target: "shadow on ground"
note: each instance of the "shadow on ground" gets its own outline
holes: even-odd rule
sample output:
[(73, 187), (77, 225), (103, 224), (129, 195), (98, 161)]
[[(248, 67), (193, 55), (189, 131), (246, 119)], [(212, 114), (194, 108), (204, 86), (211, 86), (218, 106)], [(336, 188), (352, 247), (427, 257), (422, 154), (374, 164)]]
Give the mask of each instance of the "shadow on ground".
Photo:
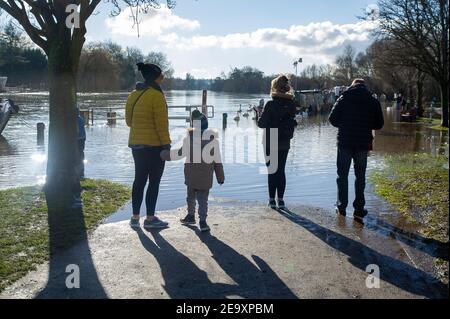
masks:
[(202, 241), (210, 250), (213, 258), (217, 263), (236, 284), (214, 283), (208, 278), (207, 273), (199, 268), (186, 256), (178, 251), (167, 241), (161, 235), (159, 231), (155, 230), (149, 232), (155, 241), (150, 239), (148, 235), (141, 230), (136, 230), (143, 247), (155, 257), (159, 265), (165, 283), (164, 287), (170, 298), (181, 299), (219, 299), (231, 296), (245, 298), (262, 299), (260, 298), (293, 299), (297, 297), (262, 259), (257, 256), (251, 256), (258, 267), (234, 249), (208, 233), (200, 233), (196, 228), (192, 227)]
[[(70, 299), (74, 298), (97, 299), (107, 298), (107, 295), (99, 280), (93, 261), (87, 238), (87, 232), (82, 209), (73, 209), (70, 212), (63, 214), (49, 210), (48, 216), (49, 234), (49, 249), (50, 253), (48, 281), (45, 288), (35, 297), (39, 299)], [(69, 284), (75, 283), (70, 276), (75, 274), (73, 270), (66, 268), (71, 265), (75, 265), (79, 267), (80, 283), (80, 289), (73, 288), (69, 289), (66, 284), (66, 281), (69, 276)]]
[(290, 211), (275, 210), (280, 214), (296, 224), (302, 227), (334, 249), (339, 251), (348, 256), (349, 262), (356, 267), (364, 271), (368, 265), (374, 264), (379, 266), (380, 270), (380, 279), (408, 292), (428, 298), (448, 298), (448, 287), (439, 280), (431, 275), (406, 263), (380, 253), (356, 241), (317, 224), (308, 219)]
[(392, 238), (423, 252), (434, 258), (438, 258), (449, 261), (449, 242), (445, 243), (429, 238), (424, 237), (418, 234), (412, 233), (392, 225), (380, 219), (369, 216), (368, 215), (366, 223), (360, 223), (365, 227), (370, 230), (378, 232), (384, 236)]

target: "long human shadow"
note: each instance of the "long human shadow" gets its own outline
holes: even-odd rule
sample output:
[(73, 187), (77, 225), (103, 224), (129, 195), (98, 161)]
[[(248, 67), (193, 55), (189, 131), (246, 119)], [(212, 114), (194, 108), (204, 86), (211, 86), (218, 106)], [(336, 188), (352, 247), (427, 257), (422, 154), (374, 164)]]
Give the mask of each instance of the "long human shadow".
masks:
[(306, 218), (289, 211), (275, 210), (280, 214), (296, 224), (302, 227), (331, 247), (347, 255), (350, 263), (365, 272), (368, 265), (378, 265), (380, 270), (380, 279), (408, 292), (428, 298), (434, 298), (439, 299), (448, 298), (448, 287), (435, 277), (425, 272), (399, 260), (382, 254), (356, 241), (317, 224)]
[(418, 234), (409, 232), (388, 223), (380, 219), (369, 216), (367, 218), (367, 222), (361, 223), (365, 228), (376, 232), (399, 241), (407, 245), (423, 252), (432, 257), (438, 258), (449, 261), (449, 243), (442, 242), (434, 239), (424, 237)]
[(159, 230), (154, 230), (150, 231), (155, 241), (154, 242), (139, 228), (136, 232), (144, 248), (155, 257), (160, 267), (161, 273), (165, 283), (163, 287), (169, 296), (173, 299), (225, 299), (229, 291), (233, 290), (233, 285), (218, 283), (214, 283), (208, 278), (207, 273), (199, 268), (186, 256), (177, 250), (160, 235)]
[(200, 232), (196, 227), (190, 226), (186, 226), (195, 231), (200, 240), (205, 244), (212, 253), (212, 257), (225, 272), (228, 276), (234, 280), (238, 285), (236, 293), (242, 297), (246, 298), (263, 299), (299, 299), (282, 280), (277, 275), (264, 260), (257, 256), (251, 255), (256, 265), (254, 264), (244, 256), (208, 232), (204, 233)]
[[(49, 235), (49, 251), (50, 255), (48, 281), (45, 288), (35, 297), (39, 299), (103, 299), (108, 297), (100, 282), (93, 262), (91, 253), (88, 242), (88, 237), (82, 209), (73, 209), (63, 214), (60, 212), (49, 209), (48, 215)], [(74, 266), (79, 268), (79, 289), (72, 285), (77, 282), (72, 277), (76, 274)], [(66, 281), (70, 284), (68, 288)]]
[(213, 257), (227, 274), (234, 280), (236, 284), (211, 283), (206, 272), (200, 269), (186, 256), (178, 251), (162, 237), (158, 230), (150, 231), (155, 241), (154, 243), (142, 230), (136, 230), (143, 246), (158, 260), (165, 283), (164, 288), (171, 298), (178, 299), (200, 299), (205, 298), (222, 299), (228, 296), (237, 296), (256, 299), (263, 298), (296, 298), (265, 262), (257, 256), (252, 256), (260, 269), (243, 256), (227, 245), (213, 237), (199, 235), (202, 240), (209, 248), (213, 254)]

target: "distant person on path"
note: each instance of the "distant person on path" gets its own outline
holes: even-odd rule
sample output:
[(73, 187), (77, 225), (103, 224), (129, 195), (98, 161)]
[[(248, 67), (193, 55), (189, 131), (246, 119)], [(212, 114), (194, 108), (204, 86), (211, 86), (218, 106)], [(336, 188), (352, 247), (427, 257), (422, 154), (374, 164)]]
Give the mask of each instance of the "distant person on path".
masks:
[[(281, 74), (271, 82), (271, 94), (272, 100), (268, 101), (258, 122), (258, 126), (264, 130), (264, 144), (267, 166), (270, 167), (270, 158), (275, 154), (271, 154), (271, 139), (271, 129), (278, 129), (278, 141), (273, 141), (272, 144), (275, 142), (278, 161), (278, 166), (275, 172), (268, 171), (269, 207), (273, 209), (277, 208), (282, 209), (286, 208), (284, 197), (286, 182), (285, 168), (288, 155), (290, 148), (290, 140), (293, 138), (294, 130), (297, 125), (295, 117), (297, 111), (293, 93), (287, 77)], [(278, 202), (275, 200), (277, 195)]]
[(132, 190), (132, 199), (133, 215), (130, 221), (131, 228), (139, 228), (140, 209), (143, 199), (144, 190), (148, 180), (149, 183), (145, 198), (147, 218), (144, 222), (144, 228), (148, 229), (157, 228), (164, 228), (168, 226), (168, 223), (161, 220), (155, 216), (155, 209), (161, 180), (165, 166), (165, 162), (160, 157), (161, 152), (165, 149), (170, 149), (171, 139), (170, 139), (168, 119), (168, 110), (164, 94), (160, 86), (164, 78), (162, 71), (157, 65), (151, 64), (138, 63), (137, 66), (145, 81), (136, 84), (136, 88), (129, 96), (126, 105), (126, 123), (130, 127), (129, 142), (129, 146), (132, 150), (135, 167), (135, 177)]
[(81, 116), (79, 108), (77, 108), (77, 121), (78, 143), (78, 147), (80, 174), (80, 179), (84, 179), (85, 175), (85, 168), (84, 164), (85, 156), (84, 152), (85, 148), (86, 136), (85, 123), (83, 117)]
[(366, 182), (366, 173), (368, 153), (373, 140), (373, 136), (372, 131), (382, 129), (384, 125), (384, 120), (382, 110), (379, 102), (373, 98), (371, 94), (367, 88), (363, 79), (355, 79), (351, 86), (338, 100), (334, 106), (330, 115), (329, 120), (332, 125), (338, 128), (337, 144), (338, 148), (337, 161), (337, 184), (338, 192), (337, 205), (336, 209), (339, 214), (345, 216), (348, 203), (348, 176), (352, 160), (353, 160), (355, 176), (355, 189), (356, 197), (353, 204), (354, 208), (354, 218), (362, 219), (369, 213), (365, 209), (365, 198), (364, 193)]
[[(186, 157), (184, 169), (185, 181), (187, 188), (187, 216), (180, 220), (182, 224), (191, 225), (196, 223), (195, 215), (196, 207), (196, 200), (198, 203), (199, 225), (202, 232), (211, 230), (207, 223), (208, 209), (208, 199), (210, 190), (213, 185), (213, 178), (215, 173), (217, 181), (221, 186), (225, 180), (223, 166), (220, 154), (220, 149), (217, 132), (208, 128), (208, 121), (205, 115), (197, 110), (192, 112), (192, 122), (194, 127), (189, 129), (186, 137), (184, 138), (182, 147), (177, 150), (166, 150), (161, 153), (161, 157), (165, 160), (178, 160)], [(210, 152), (204, 153), (205, 147)], [(205, 158), (205, 156), (210, 156), (210, 158)]]

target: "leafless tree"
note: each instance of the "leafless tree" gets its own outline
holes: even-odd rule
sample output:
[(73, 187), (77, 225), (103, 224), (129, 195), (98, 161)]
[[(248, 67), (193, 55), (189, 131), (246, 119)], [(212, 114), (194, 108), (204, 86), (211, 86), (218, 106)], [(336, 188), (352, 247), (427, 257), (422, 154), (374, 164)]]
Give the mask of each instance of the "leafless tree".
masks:
[(428, 74), (440, 84), (442, 111), (442, 126), (448, 127), (449, 91), (448, 93), (449, 85), (448, 65), (449, 59), (449, 4), (447, 0), (378, 0), (379, 12), (378, 17), (379, 25), (379, 29), (376, 34), (381, 38), (394, 41), (395, 45), (394, 49), (401, 54), (402, 65), (415, 68), (420, 72)]
[(344, 50), (344, 51), (341, 55), (337, 57), (335, 62), (336, 66), (335, 78), (337, 82), (343, 85), (349, 85), (355, 77), (356, 73), (355, 57), (356, 53), (354, 49), (351, 45), (347, 45)]
[[(21, 25), (32, 41), (44, 51), (48, 57), (49, 75), (49, 102), (50, 106), (49, 115), (49, 137), (46, 191), (47, 205), (50, 210), (64, 211), (72, 204), (74, 195), (80, 191), (79, 175), (76, 168), (78, 155), (77, 145), (76, 110), (76, 81), (78, 68), (87, 30), (86, 23), (89, 18), (95, 11), (101, 0), (0, 0), (0, 11), (4, 11)], [(158, 9), (161, 5), (159, 0), (103, 0), (111, 5), (111, 15), (117, 15), (125, 8), (131, 8), (133, 23), (139, 25), (139, 15), (154, 9)], [(171, 0), (166, 0), (167, 6), (171, 8), (176, 4)]]

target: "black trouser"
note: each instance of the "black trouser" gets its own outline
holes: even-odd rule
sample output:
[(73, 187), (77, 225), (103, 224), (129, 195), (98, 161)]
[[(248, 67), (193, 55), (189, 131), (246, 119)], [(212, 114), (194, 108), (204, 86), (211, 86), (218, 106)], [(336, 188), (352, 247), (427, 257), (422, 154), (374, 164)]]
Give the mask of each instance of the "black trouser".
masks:
[[(286, 186), (286, 176), (285, 171), (287, 158), (288, 156), (289, 150), (278, 150), (278, 166), (276, 172), (273, 174), (268, 174), (268, 178), (269, 198), (273, 199), (276, 196), (281, 199), (284, 197)], [(269, 166), (270, 164), (270, 160), (266, 165)]]
[(155, 213), (155, 210), (159, 189), (161, 179), (164, 171), (165, 163), (161, 158), (160, 155), (162, 148), (156, 147), (150, 147), (152, 148), (136, 149), (132, 150), (135, 166), (135, 177), (132, 192), (132, 197), (133, 215), (140, 215), (140, 208), (142, 203), (144, 190), (148, 179), (149, 183), (145, 198), (146, 202), (147, 215), (152, 217)]
[(364, 193), (366, 182), (366, 174), (368, 151), (355, 150), (343, 148), (338, 148), (337, 163), (337, 172), (338, 176), (337, 180), (338, 194), (337, 205), (338, 209), (344, 211), (348, 205), (348, 177), (352, 159), (354, 164), (355, 180), (355, 200), (353, 204), (354, 208), (359, 211), (363, 210), (365, 205), (365, 198)]

